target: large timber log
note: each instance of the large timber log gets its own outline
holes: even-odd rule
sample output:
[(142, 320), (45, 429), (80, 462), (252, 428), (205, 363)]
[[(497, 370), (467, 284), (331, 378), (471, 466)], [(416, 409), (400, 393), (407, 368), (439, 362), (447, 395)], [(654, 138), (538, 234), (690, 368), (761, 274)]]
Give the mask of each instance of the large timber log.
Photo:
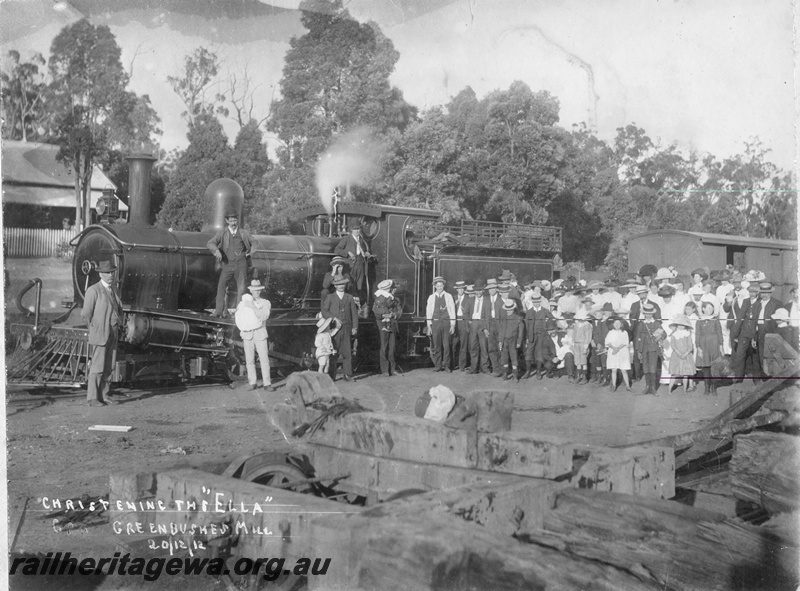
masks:
[(566, 489), (557, 493), (553, 511), (544, 514), (543, 529), (521, 533), (520, 537), (535, 543), (557, 548), (574, 555), (599, 561), (635, 573), (644, 573), (661, 588), (688, 591), (774, 590), (795, 589), (799, 580), (796, 541), (782, 536), (777, 531), (742, 523), (718, 513), (672, 502), (620, 494)]
[(731, 461), (731, 476), (730, 480), (733, 494), (736, 498), (754, 503), (762, 507), (772, 514), (792, 511), (800, 509), (800, 453), (798, 437), (781, 433), (755, 432), (750, 434), (737, 436), (734, 440), (733, 455)]

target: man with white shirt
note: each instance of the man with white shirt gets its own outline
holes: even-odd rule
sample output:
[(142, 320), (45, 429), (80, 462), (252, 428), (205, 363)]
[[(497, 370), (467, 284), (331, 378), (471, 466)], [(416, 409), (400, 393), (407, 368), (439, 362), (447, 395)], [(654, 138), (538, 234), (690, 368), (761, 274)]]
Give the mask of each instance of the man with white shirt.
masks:
[(102, 261), (97, 268), (101, 280), (90, 286), (85, 293), (81, 317), (89, 328), (88, 343), (93, 347), (91, 363), (87, 380), (87, 402), (89, 406), (98, 406), (117, 403), (109, 398), (110, 378), (118, 343), (118, 333), (123, 324), (124, 318), (121, 300), (116, 290), (115, 277), (116, 267), (109, 261)]
[(245, 353), (247, 375), (249, 384), (248, 389), (254, 391), (257, 387), (257, 375), (255, 361), (255, 355), (257, 350), (262, 374), (263, 388), (272, 392), (269, 358), (268, 353), (268, 335), (265, 322), (269, 317), (271, 312), (271, 302), (260, 297), (264, 289), (261, 281), (254, 279), (249, 287), (251, 294), (244, 294), (237, 307), (235, 315), (235, 321), (241, 336)]
[(445, 281), (443, 277), (438, 276), (433, 279), (434, 292), (428, 297), (426, 309), (426, 316), (428, 333), (431, 339), (431, 347), (430, 352), (434, 365), (434, 371), (445, 371), (452, 372), (450, 354), (450, 338), (455, 333), (456, 323), (456, 316), (455, 305), (452, 295), (444, 291)]

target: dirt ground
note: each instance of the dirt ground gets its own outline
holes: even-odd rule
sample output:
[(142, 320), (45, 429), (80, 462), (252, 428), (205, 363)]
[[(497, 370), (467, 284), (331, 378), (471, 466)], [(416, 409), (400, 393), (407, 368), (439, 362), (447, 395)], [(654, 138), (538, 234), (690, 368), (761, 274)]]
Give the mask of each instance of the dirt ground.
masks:
[[(270, 422), (270, 409), (275, 402), (283, 401), (287, 394), (285, 386), (274, 392), (216, 385), (185, 388), (122, 391), (128, 396), (118, 405), (90, 409), (85, 403), (85, 391), (40, 391), (13, 388), (6, 392), (9, 544), (13, 553), (42, 553), (59, 551), (95, 557), (113, 554), (114, 537), (108, 524), (70, 533), (56, 532), (44, 517), (43, 497), (64, 499), (107, 494), (110, 474), (120, 472), (155, 471), (190, 466), (221, 472), (232, 458), (243, 453), (265, 451), (284, 440)], [(524, 380), (517, 384), (488, 376), (462, 373), (436, 373), (425, 367), (390, 378), (372, 374), (360, 374), (356, 383), (336, 382), (342, 394), (373, 410), (412, 415), (417, 395), (440, 383), (463, 395), (476, 390), (507, 389), (515, 393), (514, 431), (552, 435), (590, 444), (613, 445), (637, 442), (693, 430), (728, 407), (732, 387), (720, 387), (716, 397), (661, 390), (661, 396), (642, 396), (643, 383), (635, 384), (633, 393), (621, 388), (615, 393), (592, 385), (576, 386), (565, 379)], [(133, 582), (132, 578), (101, 577), (86, 588), (109, 589), (134, 589), (183, 588), (182, 580), (164, 576), (156, 583)], [(219, 579), (194, 577), (184, 585), (197, 589), (225, 588)], [(30, 577), (12, 582), (12, 588), (43, 588), (44, 577)], [(96, 424), (133, 426), (131, 432), (119, 433), (87, 430)], [(43, 263), (39, 271), (56, 279), (68, 265)], [(12, 270), (12, 283), (23, 284), (22, 271), (31, 276), (30, 269)], [(60, 301), (58, 292), (46, 291), (45, 305)], [(48, 585), (53, 588), (69, 588), (62, 580)], [(752, 389), (749, 382), (736, 388)]]

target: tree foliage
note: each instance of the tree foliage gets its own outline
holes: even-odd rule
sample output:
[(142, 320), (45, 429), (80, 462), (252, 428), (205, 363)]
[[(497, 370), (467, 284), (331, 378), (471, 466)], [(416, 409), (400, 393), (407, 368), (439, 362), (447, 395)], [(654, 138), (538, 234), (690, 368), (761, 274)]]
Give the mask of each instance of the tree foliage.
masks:
[(139, 97), (125, 89), (129, 79), (120, 62), (120, 49), (108, 26), (94, 26), (85, 18), (62, 29), (52, 42), (49, 64), (51, 78), (49, 108), (53, 114), (53, 133), (60, 148), (58, 158), (75, 171), (76, 199), (86, 225), (92, 221), (87, 201), (94, 164), (106, 158), (110, 149), (136, 149), (150, 143), (152, 136), (158, 133), (158, 118), (146, 95)]
[(218, 114), (227, 115), (229, 111), (224, 107), (225, 95), (219, 92), (219, 84), (216, 80), (220, 64), (218, 56), (206, 48), (201, 46), (184, 58), (183, 70), (179, 76), (168, 76), (167, 81), (184, 104), (186, 109), (181, 115), (191, 127), (197, 118), (202, 115)]
[(31, 139), (37, 139), (44, 134), (45, 130), (43, 126), (46, 122), (47, 112), (44, 106), (47, 90), (44, 67), (47, 63), (41, 53), (34, 53), (29, 62), (21, 62), (20, 52), (11, 49), (8, 53), (8, 71), (0, 72), (0, 93), (2, 108), (2, 138), (7, 139), (27, 141)]

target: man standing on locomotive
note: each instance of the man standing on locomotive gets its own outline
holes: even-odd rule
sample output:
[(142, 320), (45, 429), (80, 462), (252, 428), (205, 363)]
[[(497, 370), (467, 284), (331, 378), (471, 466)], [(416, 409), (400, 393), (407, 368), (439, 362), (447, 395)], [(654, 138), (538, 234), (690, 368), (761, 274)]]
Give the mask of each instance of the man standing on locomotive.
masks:
[[(334, 253), (349, 260), (352, 275), (358, 295), (361, 296), (365, 294), (364, 288), (367, 277), (368, 267), (367, 269), (368, 262), (373, 256), (366, 241), (361, 234), (361, 223), (359, 219), (355, 218), (348, 219), (348, 228), (351, 234), (341, 239), (334, 251)], [(366, 302), (366, 298), (362, 298), (362, 303)]]
[(237, 212), (233, 210), (228, 210), (225, 216), (227, 228), (218, 232), (208, 241), (207, 246), (222, 267), (218, 283), (214, 316), (221, 317), (226, 313), (226, 294), (227, 286), (231, 279), (235, 279), (237, 287), (237, 304), (246, 290), (247, 271), (249, 263), (249, 258), (252, 254), (253, 240), (249, 232), (243, 229), (239, 229), (239, 221)]
[(86, 289), (81, 317), (89, 328), (88, 344), (93, 347), (91, 364), (88, 377), (87, 402), (89, 406), (116, 404), (109, 397), (110, 384), (109, 380), (113, 366), (118, 340), (118, 332), (123, 322), (123, 313), (121, 301), (115, 289), (114, 278), (116, 268), (108, 261), (102, 261), (97, 269), (101, 280)]
[(337, 255), (332, 258), (331, 265), (331, 271), (327, 272), (323, 280), (323, 288), (321, 292), (320, 306), (322, 306), (329, 295), (335, 292), (335, 288), (332, 281), (338, 276), (344, 277), (349, 280), (345, 290), (352, 295), (352, 279), (349, 273), (345, 273), (345, 266), (348, 262), (342, 257)]
[(323, 304), (321, 311), (323, 318), (337, 318), (340, 323), (340, 329), (333, 338), (333, 342), (336, 352), (331, 363), (333, 378), (335, 378), (338, 356), (342, 356), (344, 377), (345, 381), (353, 381), (352, 372), (351, 347), (351, 336), (357, 335), (359, 316), (354, 297), (344, 292), (349, 280), (339, 275), (333, 281), (336, 291), (328, 297)]

